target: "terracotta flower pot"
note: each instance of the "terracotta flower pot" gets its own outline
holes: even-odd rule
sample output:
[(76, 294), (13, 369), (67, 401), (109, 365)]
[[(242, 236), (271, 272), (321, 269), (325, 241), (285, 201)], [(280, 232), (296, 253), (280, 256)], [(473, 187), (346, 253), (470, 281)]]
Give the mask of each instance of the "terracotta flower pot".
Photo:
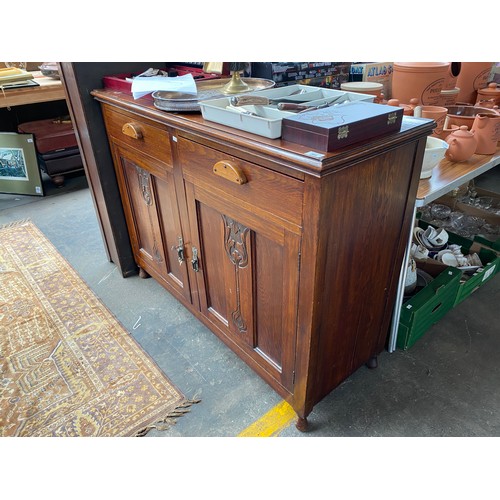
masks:
[(439, 137), (443, 130), (445, 119), (448, 113), (448, 109), (444, 107), (438, 106), (417, 106), (414, 111), (414, 116), (419, 117), (431, 119), (436, 122), (436, 126), (433, 131), (432, 136)]

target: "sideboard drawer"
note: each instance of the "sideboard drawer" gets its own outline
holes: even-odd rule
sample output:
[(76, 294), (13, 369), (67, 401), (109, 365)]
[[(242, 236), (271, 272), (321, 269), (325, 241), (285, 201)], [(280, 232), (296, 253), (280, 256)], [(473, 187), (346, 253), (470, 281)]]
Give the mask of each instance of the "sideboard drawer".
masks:
[(286, 220), (298, 226), (302, 226), (302, 211), (304, 184), (299, 180), (249, 162), (233, 156), (182, 138), (178, 138), (178, 145), (179, 157), (182, 167), (184, 178), (194, 184), (207, 188), (213, 193), (217, 191), (226, 198), (230, 196), (239, 201), (257, 208), (261, 211)]
[(132, 115), (123, 114), (110, 109), (105, 105), (104, 112), (106, 127), (109, 135), (121, 142), (143, 153), (145, 153), (169, 165), (173, 165), (172, 156), (172, 152), (168, 130), (157, 127), (142, 118), (136, 118)]

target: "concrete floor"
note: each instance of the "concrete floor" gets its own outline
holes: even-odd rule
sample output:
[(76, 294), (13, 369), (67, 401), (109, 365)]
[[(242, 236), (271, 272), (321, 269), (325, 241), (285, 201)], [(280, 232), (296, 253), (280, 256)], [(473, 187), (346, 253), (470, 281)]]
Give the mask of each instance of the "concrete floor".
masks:
[[(281, 401), (278, 395), (177, 301), (152, 279), (143, 280), (136, 276), (124, 279), (107, 259), (90, 194), (84, 176), (68, 179), (65, 188), (55, 189), (45, 178), (46, 194), (44, 198), (0, 194), (0, 224), (30, 217), (160, 367), (188, 398), (201, 398), (201, 402), (166, 432), (150, 432), (150, 437), (234, 437)], [(309, 418), (311, 431), (302, 434), (291, 424), (281, 432), (280, 437), (500, 437), (500, 320), (500, 275), (497, 275), (436, 324), (409, 351), (382, 352), (377, 370), (360, 369), (316, 406)], [(500, 166), (477, 179), (477, 185), (500, 192)]]

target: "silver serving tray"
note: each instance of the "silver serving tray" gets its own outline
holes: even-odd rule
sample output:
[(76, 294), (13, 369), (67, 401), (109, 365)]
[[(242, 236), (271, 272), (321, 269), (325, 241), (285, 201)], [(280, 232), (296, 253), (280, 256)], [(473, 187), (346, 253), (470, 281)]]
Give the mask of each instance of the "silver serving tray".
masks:
[[(153, 92), (154, 106), (159, 109), (166, 111), (200, 111), (199, 102), (205, 100), (228, 96), (221, 91), (225, 85), (231, 81), (230, 77), (223, 79), (217, 79), (200, 81), (196, 82), (197, 92), (196, 96), (184, 93), (168, 91), (157, 91)], [(249, 85), (249, 89), (243, 93), (251, 92), (268, 89), (275, 86), (275, 82), (271, 80), (254, 78), (242, 78), (242, 81)]]

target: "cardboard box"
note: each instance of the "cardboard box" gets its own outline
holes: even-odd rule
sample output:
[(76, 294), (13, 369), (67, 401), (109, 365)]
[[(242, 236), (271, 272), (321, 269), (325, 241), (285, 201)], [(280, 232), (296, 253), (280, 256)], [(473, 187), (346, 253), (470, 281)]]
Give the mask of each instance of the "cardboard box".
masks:
[(386, 100), (390, 99), (392, 96), (392, 84), (393, 62), (372, 62), (370, 63), (355, 63), (351, 64), (349, 76), (349, 81), (363, 81), (380, 83), (384, 85), (383, 93)]
[(398, 132), (401, 127), (403, 115), (403, 108), (359, 101), (310, 111), (283, 118), (282, 129), (282, 139), (304, 145), (316, 150), (329, 152), (346, 147), (357, 142), (365, 141), (378, 136)]
[[(449, 193), (437, 199), (434, 203), (449, 206), (452, 210), (461, 212), (465, 214), (479, 217), (483, 219), (491, 225), (500, 226), (500, 215), (491, 212), (469, 204), (458, 201), (458, 199), (468, 190), (463, 186), (458, 189), (458, 195), (454, 196)], [(500, 251), (500, 238), (496, 238), (485, 233), (474, 237), (474, 241), (498, 251)], [(478, 195), (478, 197), (490, 197), (493, 199), (493, 203), (500, 207), (500, 193), (490, 191), (480, 188), (475, 188)]]
[(275, 82), (277, 87), (285, 86), (295, 84), (308, 84), (318, 86), (320, 83), (327, 88), (340, 89), (340, 84), (348, 81), (351, 62), (251, 62), (251, 76), (255, 78), (261, 78), (271, 80)]

